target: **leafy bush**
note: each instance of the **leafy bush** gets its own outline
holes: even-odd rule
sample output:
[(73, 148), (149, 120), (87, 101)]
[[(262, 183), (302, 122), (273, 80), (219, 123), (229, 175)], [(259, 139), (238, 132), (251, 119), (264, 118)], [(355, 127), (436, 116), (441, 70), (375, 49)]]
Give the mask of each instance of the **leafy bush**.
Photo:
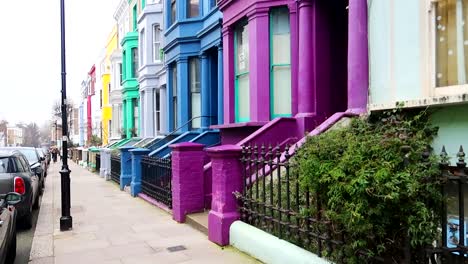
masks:
[[(370, 257), (379, 256), (398, 264), (402, 262), (404, 245), (410, 245), (413, 252), (431, 243), (436, 239), (440, 216), (439, 210), (442, 199), (437, 178), (439, 172), (436, 156), (427, 151), (438, 129), (429, 125), (427, 112), (406, 112), (394, 111), (367, 118), (357, 118), (352, 121), (349, 127), (333, 130), (318, 136), (309, 138), (305, 144), (298, 152), (293, 161), (298, 174), (301, 188), (309, 188), (312, 193), (319, 193), (324, 217), (331, 221), (334, 235), (345, 234), (345, 244), (338, 254), (348, 263), (361, 263), (369, 261)], [(314, 212), (302, 212), (308, 216), (313, 216)], [(427, 159), (421, 159), (424, 152)], [(338, 255), (328, 257), (337, 259)]]

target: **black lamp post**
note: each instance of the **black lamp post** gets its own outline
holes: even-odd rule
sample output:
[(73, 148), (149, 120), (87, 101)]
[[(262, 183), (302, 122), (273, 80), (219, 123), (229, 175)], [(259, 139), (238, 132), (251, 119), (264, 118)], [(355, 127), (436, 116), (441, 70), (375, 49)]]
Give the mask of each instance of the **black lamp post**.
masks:
[(62, 125), (62, 149), (63, 153), (62, 158), (62, 168), (60, 172), (61, 176), (61, 199), (62, 215), (60, 219), (60, 230), (63, 231), (72, 230), (72, 218), (70, 214), (70, 209), (71, 205), (70, 200), (70, 171), (68, 167), (68, 152), (67, 145), (68, 137), (67, 139), (68, 131), (67, 113), (66, 92), (66, 70), (65, 47), (65, 9), (64, 0), (60, 0), (60, 4), (61, 32), (61, 84), (62, 88), (61, 93), (61, 103)]

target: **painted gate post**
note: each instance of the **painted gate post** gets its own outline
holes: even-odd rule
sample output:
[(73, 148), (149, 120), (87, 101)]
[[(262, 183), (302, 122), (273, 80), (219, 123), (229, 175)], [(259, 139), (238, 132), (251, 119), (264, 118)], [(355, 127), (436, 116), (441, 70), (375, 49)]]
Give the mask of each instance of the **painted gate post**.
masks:
[(105, 180), (109, 180), (111, 179), (110, 174), (111, 176), (111, 160), (112, 150), (108, 148), (105, 148), (104, 151), (103, 162), (105, 167), (104, 178)]
[(130, 185), (131, 181), (132, 174), (132, 170), (131, 155), (129, 151), (135, 147), (127, 146), (123, 146), (125, 147), (120, 147), (119, 149), (121, 153), (121, 166), (120, 185), (120, 189), (123, 191), (125, 187), (126, 186)]
[(212, 162), (212, 204), (208, 219), (208, 236), (209, 240), (222, 246), (229, 244), (229, 229), (232, 223), (240, 218), (237, 206), (237, 201), (233, 193), (242, 191), (242, 169), (240, 160), (242, 151), (241, 147), (234, 145), (225, 145), (212, 148), (207, 150)]
[(105, 177), (106, 166), (105, 161), (106, 154), (105, 153), (105, 148), (101, 148), (99, 151), (100, 155), (100, 169), (99, 173), (100, 177)]
[(138, 149), (133, 149), (129, 151), (131, 154), (132, 163), (132, 167), (131, 188), (131, 194), (134, 198), (135, 197), (141, 192), (141, 187), (142, 173), (141, 164), (142, 156), (147, 155), (150, 153), (150, 149), (140, 148), (136, 148)]
[(186, 214), (204, 211), (204, 176), (203, 169), (205, 154), (203, 150), (205, 145), (196, 143), (184, 142), (186, 143), (175, 144), (170, 146), (172, 149), (172, 178), (171, 182), (172, 186), (172, 203), (173, 219), (178, 222), (182, 223), (185, 222)]

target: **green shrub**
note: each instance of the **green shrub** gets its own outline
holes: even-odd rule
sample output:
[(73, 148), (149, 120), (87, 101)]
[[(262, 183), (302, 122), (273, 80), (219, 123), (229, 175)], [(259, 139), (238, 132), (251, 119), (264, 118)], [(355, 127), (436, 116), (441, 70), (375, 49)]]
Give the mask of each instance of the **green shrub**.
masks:
[[(363, 263), (373, 256), (379, 256), (400, 264), (402, 258), (404, 245), (410, 243), (413, 252), (433, 242), (437, 237), (440, 220), (439, 211), (442, 199), (437, 179), (439, 174), (437, 158), (431, 153), (427, 159), (422, 160), (422, 154), (426, 153), (432, 140), (437, 133), (437, 129), (429, 125), (427, 112), (405, 112), (395, 110), (375, 117), (353, 119), (349, 127), (333, 130), (315, 137), (310, 137), (296, 155), (293, 161), (298, 174), (301, 188), (309, 188), (311, 192), (320, 194), (324, 217), (331, 221), (334, 234), (345, 234), (346, 243), (332, 259), (344, 256), (345, 263)], [(314, 212), (302, 212), (308, 216), (313, 216)], [(358, 252), (365, 253), (359, 257)]]

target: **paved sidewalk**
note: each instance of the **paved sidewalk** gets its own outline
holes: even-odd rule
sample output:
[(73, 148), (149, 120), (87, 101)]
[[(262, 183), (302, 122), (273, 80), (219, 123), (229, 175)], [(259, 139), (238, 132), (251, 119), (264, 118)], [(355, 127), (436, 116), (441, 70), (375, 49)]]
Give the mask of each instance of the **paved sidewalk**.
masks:
[[(232, 248), (221, 248), (209, 241), (205, 235), (185, 224), (179, 224), (172, 220), (170, 215), (138, 198), (132, 198), (128, 193), (120, 191), (116, 184), (105, 181), (97, 175), (93, 174), (70, 161), (71, 176), (73, 231), (59, 232), (59, 220), (61, 213), (59, 162), (51, 166), (46, 182), (46, 188), (42, 202), (30, 256), (30, 264), (52, 263), (120, 264), (173, 263), (258, 263), (253, 259)], [(167, 248), (181, 246), (187, 249), (172, 252)]]

